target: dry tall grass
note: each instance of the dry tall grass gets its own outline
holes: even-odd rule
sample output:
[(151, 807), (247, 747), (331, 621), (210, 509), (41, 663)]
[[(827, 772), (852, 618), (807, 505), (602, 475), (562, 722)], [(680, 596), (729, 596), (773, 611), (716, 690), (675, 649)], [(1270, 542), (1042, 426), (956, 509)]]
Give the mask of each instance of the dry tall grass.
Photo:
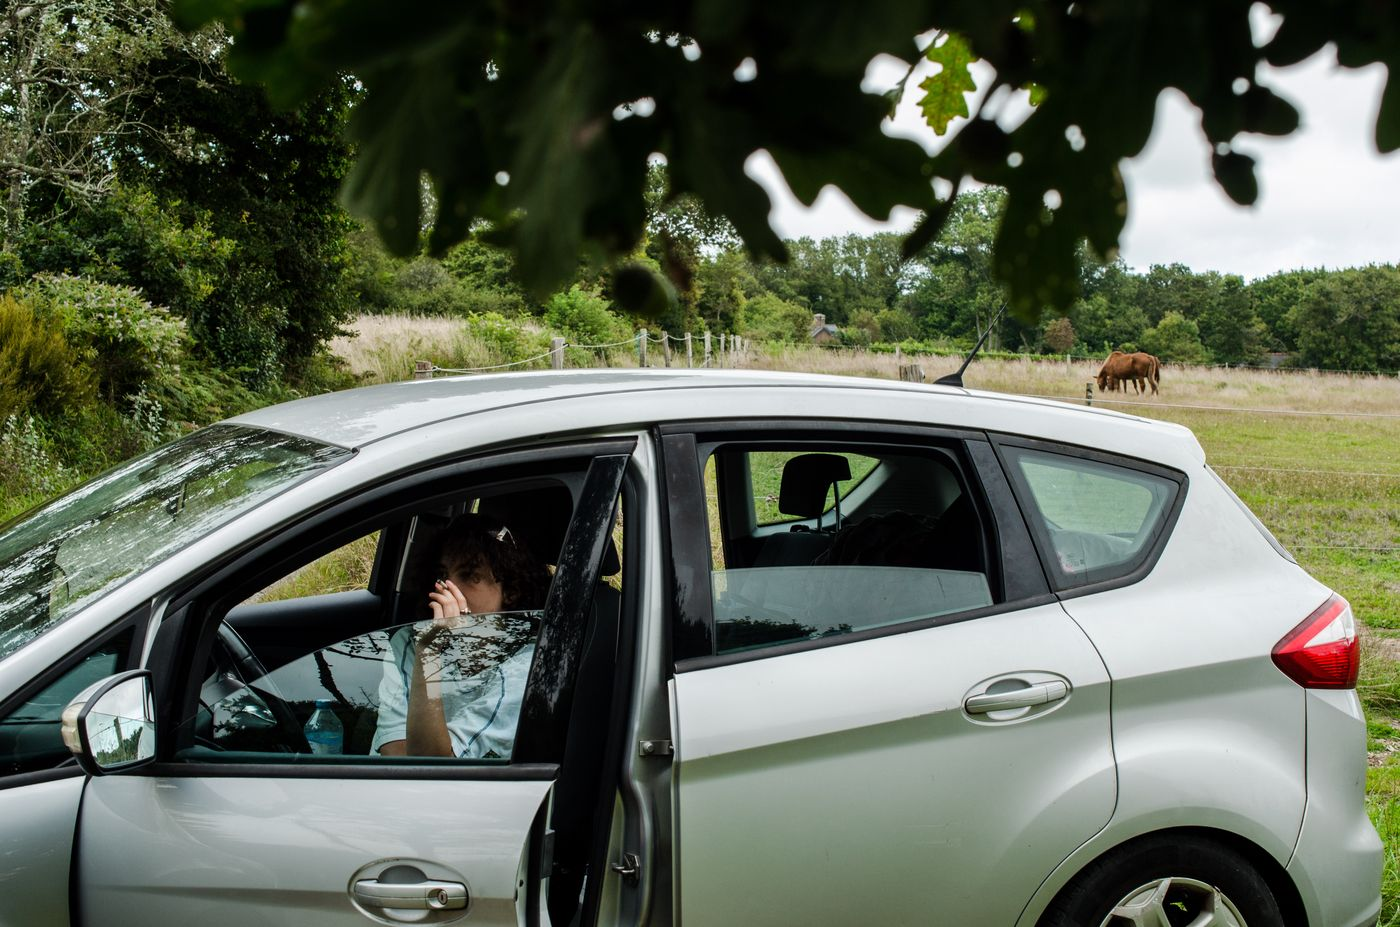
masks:
[[(333, 339), (329, 346), (332, 353), (347, 362), (348, 368), (362, 383), (371, 384), (412, 379), (417, 361), (425, 361), (449, 370), (486, 372), (492, 368), (511, 371), (549, 369), (548, 351), (553, 333), (535, 319), (522, 319), (494, 329), (474, 329), (466, 321), (454, 318), (404, 315), (360, 315), (350, 327), (351, 334)], [(604, 351), (570, 347), (564, 351), (566, 367), (637, 367), (636, 349), (626, 345)], [(660, 346), (650, 345), (653, 356), (660, 357)], [(503, 340), (512, 342), (508, 351), (503, 346)], [(482, 336), (494, 332), (496, 339)]]

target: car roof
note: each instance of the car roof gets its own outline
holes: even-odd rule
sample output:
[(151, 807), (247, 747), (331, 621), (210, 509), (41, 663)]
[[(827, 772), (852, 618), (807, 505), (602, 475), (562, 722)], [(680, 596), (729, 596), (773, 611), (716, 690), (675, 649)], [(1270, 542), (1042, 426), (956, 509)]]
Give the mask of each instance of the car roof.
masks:
[[(977, 404), (990, 416), (983, 427), (1033, 435), (1040, 433), (1052, 436), (1059, 431), (1048, 419), (1059, 420), (1061, 415), (1109, 417), (1122, 424), (1133, 423), (1157, 433), (1176, 431), (1193, 445), (1197, 444), (1189, 431), (1177, 425), (1049, 399), (881, 379), (770, 371), (623, 368), (602, 370), (539, 371), (474, 375), (399, 382), (329, 393), (271, 406), (236, 417), (231, 422), (300, 435), (349, 448), (360, 447), (400, 433), (461, 417), (544, 403), (564, 403), (610, 395), (676, 393), (672, 420), (695, 419), (698, 404), (683, 394), (693, 390), (811, 392), (815, 399), (832, 391), (869, 394), (872, 419), (879, 419), (881, 394), (923, 395), (940, 403)], [(822, 403), (814, 400), (808, 407), (812, 418), (821, 418)], [(636, 421), (620, 409), (617, 424)], [(766, 414), (759, 408), (753, 408), (752, 415)]]

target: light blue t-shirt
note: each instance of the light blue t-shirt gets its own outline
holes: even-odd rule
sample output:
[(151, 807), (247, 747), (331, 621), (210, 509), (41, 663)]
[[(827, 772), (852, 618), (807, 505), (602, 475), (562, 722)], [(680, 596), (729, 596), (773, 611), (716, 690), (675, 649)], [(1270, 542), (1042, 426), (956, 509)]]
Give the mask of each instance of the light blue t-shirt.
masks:
[[(443, 656), (443, 672), (439, 691), (454, 755), (460, 758), (510, 759), (523, 697), (535, 649), (534, 634), (526, 620), (504, 615), (489, 618), (494, 627), (485, 636), (457, 630)], [(413, 639), (426, 622), (399, 628), (390, 638), (391, 656), (386, 660), (379, 690), (378, 722), (371, 749), (376, 755), (383, 744), (406, 738), (406, 718), (410, 676), (416, 656)]]

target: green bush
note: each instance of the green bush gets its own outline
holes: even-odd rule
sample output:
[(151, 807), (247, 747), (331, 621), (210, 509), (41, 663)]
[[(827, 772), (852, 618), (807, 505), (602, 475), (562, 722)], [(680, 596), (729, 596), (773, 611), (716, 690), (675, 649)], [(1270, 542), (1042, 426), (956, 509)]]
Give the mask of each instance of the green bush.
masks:
[(878, 312), (876, 318), (878, 323), (880, 340), (891, 342), (899, 342), (918, 337), (918, 326), (916, 321), (906, 312), (896, 309), (885, 309)]
[(84, 404), (93, 397), (92, 381), (83, 352), (70, 349), (62, 329), (51, 324), (36, 314), (31, 306), (7, 293), (0, 297), (0, 421), (32, 410), (42, 413), (55, 413)]
[(41, 420), (27, 414), (11, 414), (0, 420), (0, 524), (70, 487), (80, 478), (64, 466), (54, 449)]
[(176, 380), (188, 341), (184, 321), (171, 316), (168, 310), (148, 303), (137, 290), (65, 275), (40, 275), (20, 289), (23, 296), (32, 300), (42, 313), (60, 322), (69, 344), (87, 351), (101, 393), (110, 404), (126, 401), (148, 386)]
[(469, 315), (466, 324), (467, 334), (484, 344), (492, 355), (500, 359), (495, 363), (513, 363), (548, 351), (548, 336), (542, 333), (533, 332), (523, 327), (520, 322), (495, 312)]
[(1165, 362), (1196, 364), (1209, 362), (1209, 354), (1201, 342), (1197, 323), (1174, 311), (1167, 311), (1158, 325), (1143, 332), (1140, 341), (1143, 350), (1157, 356)]
[(528, 307), (523, 297), (518, 293), (511, 290), (501, 290), (489, 287), (478, 287), (462, 284), (460, 288), (463, 308), (468, 316), (479, 314), (495, 314), (507, 317), (526, 316)]
[(626, 340), (634, 336), (631, 325), (610, 310), (608, 302), (595, 293), (575, 285), (567, 291), (555, 294), (546, 304), (544, 319), (549, 326), (559, 331), (570, 341), (582, 345), (604, 345)]
[(764, 293), (744, 303), (740, 314), (739, 327), (740, 333), (755, 340), (791, 343), (808, 343), (812, 325), (812, 314), (802, 306), (785, 300), (771, 293)]

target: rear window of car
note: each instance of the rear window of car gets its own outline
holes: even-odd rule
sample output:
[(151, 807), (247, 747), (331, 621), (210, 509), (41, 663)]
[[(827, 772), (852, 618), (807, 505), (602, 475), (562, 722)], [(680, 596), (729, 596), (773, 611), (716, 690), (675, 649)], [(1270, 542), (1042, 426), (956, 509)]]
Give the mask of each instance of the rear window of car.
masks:
[(1120, 465), (1077, 455), (1004, 445), (1014, 480), (1028, 508), (1028, 519), (1058, 588), (1067, 589), (1124, 577), (1143, 566), (1157, 551), (1181, 487), (1177, 480), (1125, 464)]
[(292, 485), (349, 457), (352, 451), (299, 437), (235, 425), (217, 425), (200, 431), (115, 468), (0, 530), (0, 659), (76, 613), (80, 608)]

